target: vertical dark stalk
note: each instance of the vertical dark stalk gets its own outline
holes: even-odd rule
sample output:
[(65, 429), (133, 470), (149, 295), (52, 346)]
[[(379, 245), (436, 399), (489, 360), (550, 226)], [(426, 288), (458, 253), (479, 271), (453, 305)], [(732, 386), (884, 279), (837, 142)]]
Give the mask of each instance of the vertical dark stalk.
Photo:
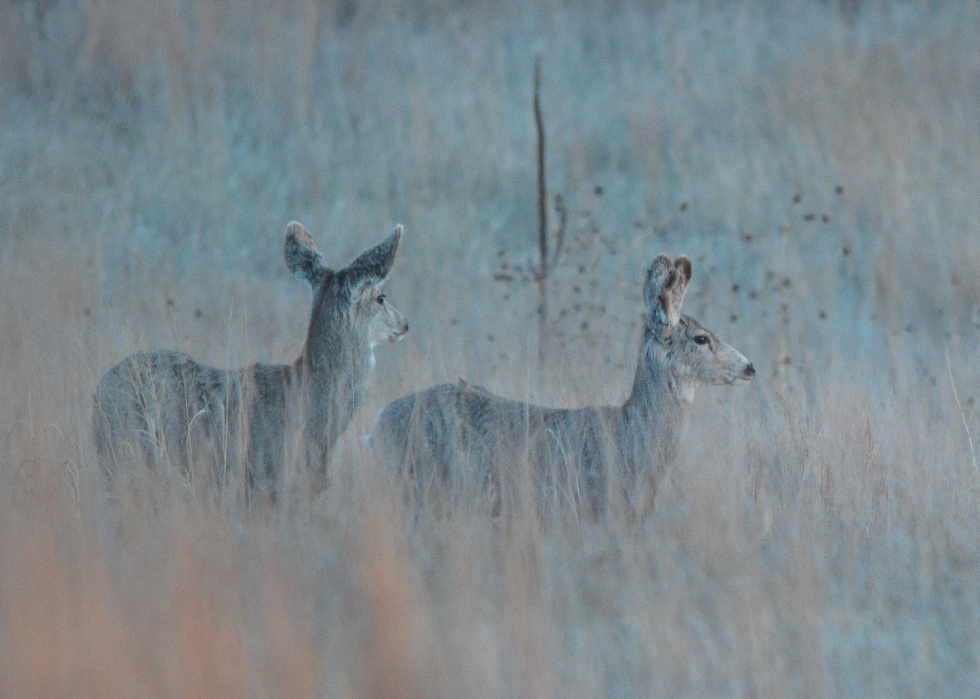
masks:
[(538, 309), (539, 329), (539, 340), (538, 351), (539, 371), (543, 369), (545, 356), (547, 328), (547, 293), (548, 259), (547, 195), (545, 173), (545, 141), (543, 121), (540, 103), (541, 69), (541, 61), (540, 56), (535, 59), (533, 106), (537, 135), (537, 187), (539, 264), (536, 277), (539, 290), (539, 305)]

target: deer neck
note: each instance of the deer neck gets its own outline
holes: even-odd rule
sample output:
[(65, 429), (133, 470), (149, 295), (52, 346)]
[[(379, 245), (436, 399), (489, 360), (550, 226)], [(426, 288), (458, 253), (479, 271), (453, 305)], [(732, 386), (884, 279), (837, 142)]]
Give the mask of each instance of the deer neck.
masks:
[(308, 339), (302, 355), (296, 364), (296, 370), (303, 384), (311, 391), (320, 396), (336, 396), (344, 402), (348, 401), (355, 407), (359, 404), (366, 388), (367, 379), (373, 368), (374, 356), (367, 340), (357, 337), (339, 323), (315, 337), (311, 335)]
[(637, 368), (631, 393), (623, 407), (626, 413), (640, 417), (654, 416), (659, 419), (665, 411), (684, 411), (689, 412), (693, 403), (694, 387), (682, 380), (672, 368), (659, 363), (641, 362)]
[(665, 468), (675, 457), (680, 440), (686, 430), (693, 403), (694, 386), (688, 381), (666, 360), (660, 361), (658, 348), (645, 346), (637, 368), (631, 393), (619, 414), (620, 443), (626, 450), (622, 455), (629, 471), (635, 471), (645, 464), (656, 463), (658, 468)]
[(351, 421), (363, 399), (374, 362), (373, 353), (366, 337), (362, 337), (352, 328), (348, 317), (339, 317), (333, 321), (313, 325), (302, 355), (294, 366), (299, 385), (309, 456), (313, 461), (325, 464), (329, 451)]

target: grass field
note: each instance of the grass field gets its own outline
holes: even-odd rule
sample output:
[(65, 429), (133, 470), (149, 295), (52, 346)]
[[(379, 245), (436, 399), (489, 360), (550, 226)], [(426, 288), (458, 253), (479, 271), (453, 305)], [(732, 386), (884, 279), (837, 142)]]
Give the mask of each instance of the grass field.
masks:
[[(0, 9), (0, 696), (768, 697), (979, 696), (980, 684), (980, 289), (980, 10), (973, 3), (795, 2), (523, 3), (269, 0), (241, 5), (215, 0), (11, 0)], [(89, 413), (96, 381), (136, 348), (173, 348), (220, 367), (295, 360), (305, 335), (309, 292), (288, 274), (281, 255), (286, 222), (305, 223), (337, 266), (402, 222), (406, 231), (386, 293), (412, 324), (404, 343), (379, 348), (374, 386), (331, 466), (332, 486), (320, 500), (287, 513), (253, 516), (234, 505), (210, 506), (179, 485), (157, 492), (153, 505), (109, 506), (96, 466)], [(566, 406), (621, 402), (630, 387), (640, 337), (642, 272), (658, 252), (690, 255), (695, 267), (685, 310), (753, 361), (760, 375), (745, 389), (701, 389), (680, 458), (642, 527), (619, 517), (544, 523), (532, 515), (497, 520), (465, 506), (448, 518), (418, 521), (358, 442), (379, 408), (409, 391), (462, 376), (507, 396)], [(534, 58), (541, 58), (549, 190), (567, 203), (566, 242), (550, 278), (546, 367), (538, 366), (537, 290), (526, 274), (536, 252)]]

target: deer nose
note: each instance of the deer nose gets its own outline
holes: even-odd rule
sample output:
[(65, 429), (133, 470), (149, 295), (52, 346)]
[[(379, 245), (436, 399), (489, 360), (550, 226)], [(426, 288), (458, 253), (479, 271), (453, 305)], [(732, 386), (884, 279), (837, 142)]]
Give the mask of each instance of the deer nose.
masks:
[(756, 371), (752, 363), (749, 363), (747, 367), (745, 368), (744, 373), (747, 377), (751, 378), (756, 375)]

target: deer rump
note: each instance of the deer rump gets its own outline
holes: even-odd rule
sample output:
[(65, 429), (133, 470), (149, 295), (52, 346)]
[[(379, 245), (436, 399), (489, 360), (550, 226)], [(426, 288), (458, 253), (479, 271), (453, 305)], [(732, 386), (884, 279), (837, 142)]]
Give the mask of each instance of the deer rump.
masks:
[(287, 366), (255, 365), (236, 371), (226, 371), (194, 361), (191, 356), (178, 352), (142, 352), (130, 357), (111, 369), (100, 382), (96, 397), (94, 421), (96, 447), (107, 475), (113, 482), (124, 476), (123, 465), (138, 464), (152, 471), (169, 466), (193, 483), (210, 486), (223, 486), (244, 475), (246, 485), (276, 493), (279, 477), (279, 462), (292, 460), (286, 454), (288, 425), (302, 422), (288, 418), (301, 411), (301, 403), (292, 395), (292, 373)]

